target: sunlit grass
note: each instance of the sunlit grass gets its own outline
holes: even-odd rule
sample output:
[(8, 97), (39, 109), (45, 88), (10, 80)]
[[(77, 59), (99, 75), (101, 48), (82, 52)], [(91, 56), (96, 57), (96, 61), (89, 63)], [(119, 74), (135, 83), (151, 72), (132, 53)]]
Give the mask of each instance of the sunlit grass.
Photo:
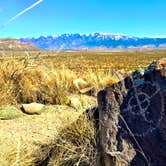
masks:
[[(97, 92), (104, 87), (119, 81), (117, 74), (117, 72), (124, 76), (139, 68), (144, 68), (154, 60), (166, 57), (166, 51), (162, 50), (155, 50), (153, 51), (140, 52), (136, 51), (116, 52), (39, 52), (12, 52), (0, 52), (0, 79), (0, 106), (13, 105), (17, 106), (22, 103), (27, 103), (36, 102), (51, 105), (59, 104), (64, 105), (69, 105), (68, 99), (74, 95), (78, 96), (87, 88), (91, 89), (92, 93), (87, 94), (96, 97)], [(95, 165), (95, 158), (97, 154), (95, 147), (96, 146), (95, 137), (95, 130), (92, 122), (88, 120), (86, 116), (78, 114), (81, 109), (65, 111), (71, 107), (58, 106), (54, 111), (54, 106), (50, 109), (55, 113), (54, 117), (52, 113), (44, 114), (37, 116), (23, 116), (23, 121), (19, 120), (6, 121), (4, 122), (0, 121), (1, 128), (0, 132), (1, 136), (0, 143), (1, 147), (0, 158), (0, 164), (9, 165), (33, 166), (37, 163), (42, 163), (49, 157), (48, 165), (61, 166), (77, 165), (81, 166), (90, 164)], [(32, 142), (37, 139), (43, 139), (47, 133), (52, 137), (51, 142), (47, 141), (45, 145), (38, 144), (36, 147)], [(36, 129), (40, 134), (38, 138), (35, 134)], [(82, 101), (80, 101), (81, 107), (86, 104)], [(11, 112), (11, 117), (16, 115)], [(81, 80), (79, 84), (77, 80)], [(22, 140), (24, 136), (26, 140)], [(4, 140), (7, 141), (4, 145)]]

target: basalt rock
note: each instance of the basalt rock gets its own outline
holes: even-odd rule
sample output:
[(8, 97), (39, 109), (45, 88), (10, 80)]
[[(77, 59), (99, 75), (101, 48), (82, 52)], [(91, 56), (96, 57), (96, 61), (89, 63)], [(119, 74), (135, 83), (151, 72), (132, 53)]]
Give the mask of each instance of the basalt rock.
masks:
[(165, 165), (166, 161), (166, 59), (162, 59), (152, 63), (144, 72), (136, 71), (131, 75), (122, 80), (118, 83), (108, 87), (98, 93), (99, 117), (99, 148), (98, 146), (99, 152), (98, 165), (103, 166), (129, 166), (127, 165), (136, 166), (161, 166)]

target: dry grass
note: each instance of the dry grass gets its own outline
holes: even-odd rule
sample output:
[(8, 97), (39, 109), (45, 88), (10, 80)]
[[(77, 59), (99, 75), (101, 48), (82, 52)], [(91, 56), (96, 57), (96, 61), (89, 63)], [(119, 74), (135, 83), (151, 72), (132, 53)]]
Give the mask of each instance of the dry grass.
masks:
[[(0, 105), (15, 105), (23, 103), (37, 102), (47, 104), (67, 104), (68, 97), (74, 95), (78, 96), (80, 92), (74, 84), (74, 81), (79, 78), (84, 80), (88, 86), (93, 87), (94, 91), (94, 97), (99, 90), (108, 85), (118, 81), (115, 71), (119, 71), (123, 76), (138, 68), (144, 68), (152, 61), (165, 57), (166, 50), (156, 50), (154, 51), (138, 52), (129, 51), (125, 52), (103, 52), (59, 52), (61, 53), (53, 52), (31, 52), (27, 53), (23, 52), (0, 52), (4, 56), (0, 56)], [(0, 165), (5, 166), (11, 165), (14, 166), (33, 166), (44, 162), (48, 158), (47, 165), (62, 166), (72, 166), (95, 165), (95, 158), (96, 154), (95, 131), (93, 127), (93, 123), (88, 120), (85, 115), (80, 117), (82, 113), (82, 109), (77, 109), (78, 112), (70, 107), (62, 106), (49, 107), (49, 111), (39, 116), (24, 116), (14, 120), (6, 121), (0, 121), (0, 150)], [(88, 108), (89, 100), (86, 104), (81, 99), (81, 105), (86, 105), (85, 108)]]
[(11, 61), (7, 62), (4, 62), (0, 67), (0, 74), (1, 78), (0, 83), (1, 87), (0, 92), (1, 105), (8, 104), (26, 103), (35, 102), (54, 104), (61, 103), (67, 94), (68, 91), (71, 87), (72, 82), (74, 78), (74, 75), (69, 71), (64, 69), (60, 71), (58, 70), (54, 70), (46, 68), (43, 66), (25, 66), (23, 62), (15, 61)]
[[(42, 165), (45, 163), (50, 166), (76, 166), (95, 165), (97, 152), (96, 146), (95, 135), (95, 130), (93, 126), (93, 122), (90, 122), (85, 115), (83, 115), (79, 117), (79, 119), (68, 127), (61, 131), (56, 139), (48, 145), (44, 146), (42, 145), (40, 149), (39, 148), (37, 152), (34, 153), (36, 154), (35, 159), (36, 157), (35, 163), (38, 165)], [(40, 153), (43, 152), (45, 153)]]
[(99, 90), (108, 85), (118, 81), (117, 75), (113, 72), (117, 71), (124, 75), (138, 68), (144, 68), (152, 61), (161, 58), (165, 57), (165, 50), (157, 51), (137, 52), (131, 52), (133, 51), (109, 53), (105, 52), (103, 53), (97, 52), (39, 52), (0, 52), (2, 56), (0, 58), (1, 62), (0, 67), (0, 105), (14, 104), (23, 103), (38, 102), (46, 104), (62, 104), (66, 100), (66, 96), (71, 93), (78, 94), (78, 90), (73, 84), (73, 80), (80, 78), (86, 81), (89, 86), (93, 87), (95, 92), (92, 94), (96, 94)]
[(74, 94), (78, 93), (77, 87), (73, 84), (74, 80), (80, 78), (84, 80), (89, 86), (93, 87), (96, 93), (102, 88), (109, 84), (116, 82), (118, 80), (117, 77), (110, 73), (102, 71), (94, 71), (90, 69), (84, 72), (84, 73), (69, 69), (65, 65), (61, 64), (56, 68), (53, 64), (58, 62), (54, 59), (32, 59), (26, 57), (28, 56), (22, 56), (10, 57), (6, 55), (2, 62), (0, 66), (0, 105), (17, 104), (22, 103), (26, 103), (37, 102), (45, 104), (62, 104), (70, 93), (74, 93)]
[[(77, 120), (84, 110), (77, 112), (72, 108), (67, 106), (61, 106), (55, 105), (57, 106), (47, 106), (46, 113), (39, 115), (30, 116), (26, 115), (17, 119), (13, 120), (4, 121), (0, 121), (0, 150), (1, 148), (0, 155), (0, 165), (5, 166), (31, 166), (35, 165), (35, 162), (39, 157), (41, 160), (47, 156), (45, 151), (39, 150), (40, 146), (45, 145), (47, 149), (53, 149), (52, 142), (54, 142), (55, 138), (59, 138), (59, 133)], [(84, 123), (87, 123), (87, 127), (89, 122), (85, 121)]]

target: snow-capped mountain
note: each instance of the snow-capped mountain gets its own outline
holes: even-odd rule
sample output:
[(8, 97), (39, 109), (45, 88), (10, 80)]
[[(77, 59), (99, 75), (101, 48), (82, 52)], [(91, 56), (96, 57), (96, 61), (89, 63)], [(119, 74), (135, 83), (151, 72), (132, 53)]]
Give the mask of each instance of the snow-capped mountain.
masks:
[(148, 48), (166, 48), (166, 38), (158, 38), (160, 37), (152, 38), (142, 38), (124, 35), (118, 35), (106, 33), (93, 33), (91, 34), (67, 34), (57, 35), (47, 36), (43, 36), (36, 38), (21, 38), (20, 41), (23, 42), (29, 42), (33, 44), (39, 48), (47, 50), (71, 50), (90, 49), (94, 49), (101, 48), (105, 49), (124, 48), (141, 48), (139, 47)]

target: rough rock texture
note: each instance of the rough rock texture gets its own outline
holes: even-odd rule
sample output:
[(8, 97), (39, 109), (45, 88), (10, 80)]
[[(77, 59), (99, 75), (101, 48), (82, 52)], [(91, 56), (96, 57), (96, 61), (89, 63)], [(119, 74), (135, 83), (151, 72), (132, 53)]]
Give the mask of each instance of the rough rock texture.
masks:
[(106, 88), (98, 93), (99, 115), (99, 156), (98, 165), (107, 166), (125, 166), (129, 165), (134, 166), (161, 166), (165, 165), (166, 161), (166, 59), (161, 59), (160, 61), (154, 62), (147, 68), (144, 72), (136, 71), (130, 76), (126, 78), (118, 83)]

